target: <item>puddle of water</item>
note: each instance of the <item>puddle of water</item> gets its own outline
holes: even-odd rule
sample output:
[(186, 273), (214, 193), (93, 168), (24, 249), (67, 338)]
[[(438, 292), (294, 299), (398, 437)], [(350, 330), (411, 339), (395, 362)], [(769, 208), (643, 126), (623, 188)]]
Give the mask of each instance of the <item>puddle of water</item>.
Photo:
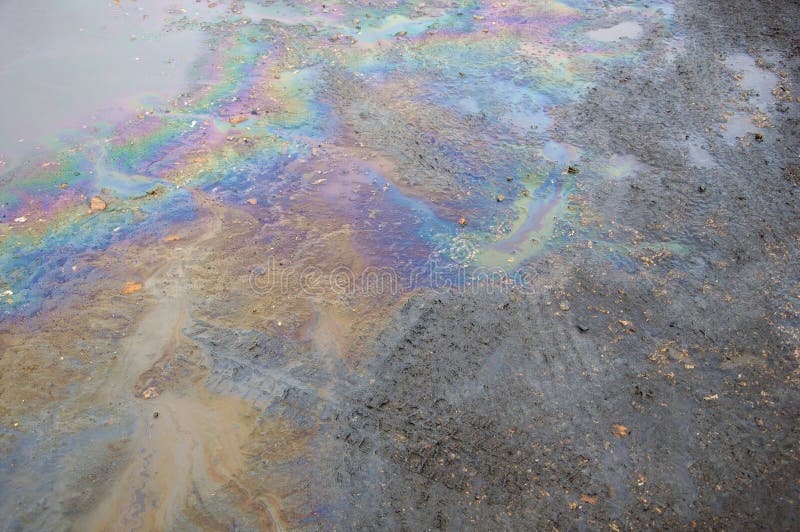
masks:
[(648, 165), (640, 161), (634, 155), (620, 155), (618, 154), (611, 157), (604, 173), (609, 179), (619, 179), (630, 176), (647, 172), (650, 168)]
[(754, 58), (746, 54), (732, 54), (726, 58), (724, 65), (741, 77), (738, 82), (742, 89), (750, 92), (749, 100), (763, 109), (766, 109), (769, 104), (774, 102), (774, 97), (771, 92), (779, 82), (778, 76), (767, 70), (758, 66)]
[(0, 158), (6, 163), (0, 171), (9, 170), (21, 162), (24, 156), (36, 151), (41, 153), (58, 145), (58, 137), (66, 130), (88, 131), (91, 127), (116, 122), (132, 111), (148, 97), (148, 104), (174, 97), (186, 83), (188, 70), (202, 50), (201, 33), (194, 31), (162, 32), (166, 14), (165, 4), (156, 0), (120, 3), (77, 0), (66, 3), (43, 0), (10, 0), (0, 3), (0, 84), (3, 88), (0, 111), (5, 123), (0, 130)]
[(639, 37), (643, 31), (642, 27), (638, 23), (630, 21), (625, 21), (607, 28), (603, 28), (587, 32), (587, 36), (592, 39), (600, 42), (609, 43), (624, 39), (635, 39)]
[(712, 168), (718, 166), (712, 154), (709, 153), (706, 149), (699, 145), (691, 142), (688, 147), (688, 158), (692, 165), (699, 168)]
[(549, 140), (544, 143), (543, 152), (544, 156), (549, 159), (555, 161), (561, 164), (566, 164), (578, 159), (582, 151), (576, 146), (566, 143)]
[(724, 125), (726, 126), (722, 131), (722, 135), (725, 140), (730, 143), (734, 143), (740, 138), (744, 137), (749, 133), (757, 130), (749, 114), (742, 112), (735, 112), (727, 121)]

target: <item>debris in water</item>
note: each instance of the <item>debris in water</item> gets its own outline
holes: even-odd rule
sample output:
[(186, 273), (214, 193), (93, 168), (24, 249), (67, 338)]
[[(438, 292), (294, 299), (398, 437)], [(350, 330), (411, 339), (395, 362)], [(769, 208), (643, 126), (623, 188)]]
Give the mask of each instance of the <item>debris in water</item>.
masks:
[(14, 221), (18, 223), (24, 223), (27, 221), (27, 217), (23, 216), (21, 217), (15, 218)]
[(157, 391), (155, 387), (152, 386), (147, 388), (147, 389), (143, 391), (142, 396), (145, 399), (153, 399), (158, 397), (159, 396), (159, 392)]
[(257, 203), (257, 199), (255, 198), (249, 198), (246, 200), (248, 204), (252, 205), (256, 205)]
[(503, 202), (505, 198), (505, 196), (503, 195), (497, 195), (496, 198), (497, 202)]
[(577, 174), (579, 173), (579, 169), (576, 167), (572, 166), (568, 166), (567, 172), (570, 174)]
[(249, 120), (249, 116), (247, 115), (241, 114), (243, 115), (234, 115), (230, 117), (229, 118), (229, 123), (232, 125), (236, 125), (245, 121)]
[(127, 295), (128, 294), (138, 291), (144, 286), (140, 283), (129, 281), (124, 284), (123, 294)]
[(171, 242), (180, 240), (181, 236), (177, 234), (173, 234), (167, 236), (163, 238), (163, 242), (168, 243), (166, 242)]
[(94, 212), (101, 211), (105, 210), (107, 206), (106, 202), (98, 196), (93, 196), (90, 201), (90, 212)]
[(612, 434), (618, 437), (627, 437), (629, 434), (629, 429), (625, 426), (621, 424), (611, 424), (611, 430)]
[(468, 221), (467, 218), (462, 216), (459, 220), (459, 223), (462, 227), (467, 225)]

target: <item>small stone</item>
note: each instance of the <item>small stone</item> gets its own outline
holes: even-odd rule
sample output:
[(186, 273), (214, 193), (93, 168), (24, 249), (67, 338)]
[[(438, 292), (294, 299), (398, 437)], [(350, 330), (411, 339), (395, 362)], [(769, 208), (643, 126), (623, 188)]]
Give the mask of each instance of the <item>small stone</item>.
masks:
[(582, 324), (577, 324), (576, 326), (581, 333), (586, 332), (590, 330), (590, 327), (586, 326)]
[(248, 204), (252, 205), (256, 205), (257, 203), (257, 199), (255, 198), (248, 198), (247, 201)]
[(160, 412), (156, 411), (154, 412), (153, 413), (153, 418), (157, 418), (159, 417), (159, 413)]
[(559, 308), (563, 311), (565, 311), (565, 312), (570, 310), (570, 306), (568, 302), (567, 301), (563, 301), (559, 304)]
[(503, 202), (505, 198), (505, 196), (501, 195), (497, 195), (496, 197), (496, 201), (499, 202)]
[(761, 142), (765, 139), (764, 138), (763, 134), (759, 133), (755, 133), (755, 140), (759, 142)]
[(459, 223), (462, 227), (467, 225), (468, 222), (466, 218), (465, 217), (461, 217), (459, 220)]
[(579, 173), (579, 169), (576, 167), (572, 166), (568, 166), (567, 172), (570, 174), (577, 174)]
[(700, 185), (697, 187), (697, 191), (700, 193), (702, 193), (706, 192), (707, 189), (705, 185)]

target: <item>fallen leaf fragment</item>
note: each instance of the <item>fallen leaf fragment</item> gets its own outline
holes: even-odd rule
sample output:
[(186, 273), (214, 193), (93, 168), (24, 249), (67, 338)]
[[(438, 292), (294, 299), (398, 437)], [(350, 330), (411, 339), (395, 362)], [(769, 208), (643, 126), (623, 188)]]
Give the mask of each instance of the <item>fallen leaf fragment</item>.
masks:
[(256, 205), (257, 203), (257, 199), (255, 198), (249, 198), (245, 201), (251, 205)]
[(234, 115), (229, 117), (229, 123), (232, 125), (236, 125), (245, 121), (249, 120), (249, 116), (247, 115)]
[(466, 218), (465, 217), (461, 217), (459, 220), (459, 223), (462, 227), (467, 225), (468, 222)]
[(150, 386), (152, 387), (150, 387), (143, 391), (142, 396), (145, 399), (151, 399), (156, 398), (159, 396), (159, 392), (155, 389), (157, 388)]
[(711, 401), (716, 400), (720, 397), (719, 396), (718, 394), (712, 394), (714, 395), (709, 395), (704, 397), (703, 399), (706, 401)]
[(596, 496), (592, 496), (585, 494), (581, 494), (580, 499), (584, 502), (589, 504), (594, 505), (597, 503), (597, 498)]
[(612, 434), (618, 437), (627, 437), (629, 433), (629, 429), (625, 426), (621, 424), (611, 424), (611, 430)]
[(93, 196), (90, 201), (90, 212), (102, 211), (106, 209), (107, 205), (105, 201), (98, 196)]
[(163, 242), (171, 242), (180, 240), (180, 235), (174, 234), (173, 235), (169, 235), (163, 238)]
[(127, 295), (128, 294), (135, 292), (141, 289), (143, 285), (141, 283), (131, 282), (133, 281), (129, 281), (124, 284), (123, 294)]

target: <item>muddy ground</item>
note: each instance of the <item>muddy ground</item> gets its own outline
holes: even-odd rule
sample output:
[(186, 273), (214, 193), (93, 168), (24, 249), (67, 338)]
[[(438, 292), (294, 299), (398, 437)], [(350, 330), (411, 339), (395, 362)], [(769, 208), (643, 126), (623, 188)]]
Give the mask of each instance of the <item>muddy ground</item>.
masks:
[[(593, 160), (581, 160), (582, 198), (606, 212), (614, 231), (651, 240), (692, 242), (686, 253), (644, 257), (635, 265), (613, 264), (585, 244), (594, 238), (586, 227), (574, 227), (578, 243), (534, 259), (536, 293), (460, 290), (412, 299), (386, 328), (376, 348), (381, 353), (338, 410), (337, 440), (345, 457), (338, 466), (336, 489), (348, 495), (341, 519), (356, 529), (623, 529), (660, 528), (795, 529), (800, 491), (798, 363), (800, 196), (797, 103), (778, 99), (770, 115), (773, 126), (757, 138), (751, 129), (733, 144), (724, 138), (716, 119), (736, 96), (724, 82), (722, 57), (737, 52), (764, 59), (791, 86), (800, 83), (799, 3), (750, 1), (746, 2), (680, 2), (676, 18), (687, 28), (686, 52), (669, 65), (647, 69), (621, 68), (607, 73), (583, 104), (569, 110), (562, 139), (610, 153), (633, 153), (648, 169), (613, 181), (591, 179)], [(699, 146), (710, 158), (690, 157)]]

